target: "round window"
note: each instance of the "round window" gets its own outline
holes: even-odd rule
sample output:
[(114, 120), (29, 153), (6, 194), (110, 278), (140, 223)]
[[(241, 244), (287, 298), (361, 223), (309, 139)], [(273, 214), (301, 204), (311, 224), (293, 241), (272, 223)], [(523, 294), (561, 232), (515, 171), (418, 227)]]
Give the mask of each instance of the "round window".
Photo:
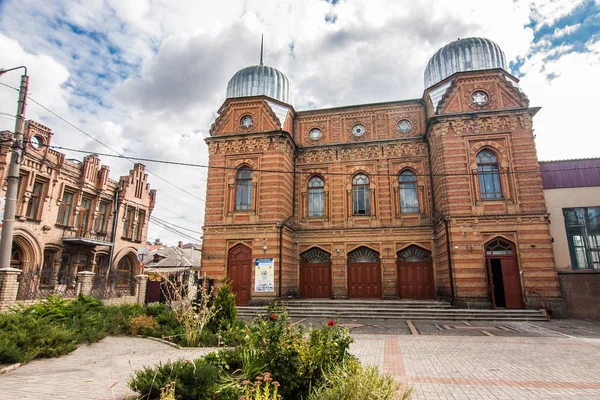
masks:
[(312, 140), (315, 141), (321, 138), (322, 134), (322, 131), (318, 128), (314, 128), (310, 130), (309, 135)]
[(403, 133), (407, 133), (411, 131), (412, 130), (412, 126), (411, 122), (405, 119), (404, 119), (400, 121), (399, 121), (397, 125), (398, 130)]
[(41, 148), (43, 144), (43, 143), (42, 139), (38, 136), (32, 136), (30, 140), (30, 142), (31, 146), (37, 149)]
[(357, 137), (358, 137), (362, 136), (365, 132), (366, 131), (364, 126), (361, 124), (357, 124), (352, 127), (352, 134)]
[(482, 91), (475, 91), (472, 95), (472, 100), (474, 104), (481, 106), (485, 105), (488, 101), (488, 97), (486, 93)]
[(248, 115), (247, 115), (243, 117), (242, 118), (240, 121), (241, 126), (245, 128), (247, 128), (253, 125), (253, 120), (252, 116)]

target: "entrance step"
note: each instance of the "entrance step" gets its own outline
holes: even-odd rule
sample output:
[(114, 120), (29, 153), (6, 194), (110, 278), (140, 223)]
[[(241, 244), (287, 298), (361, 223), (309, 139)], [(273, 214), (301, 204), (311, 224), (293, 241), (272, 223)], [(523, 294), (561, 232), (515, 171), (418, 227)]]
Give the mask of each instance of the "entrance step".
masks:
[[(452, 307), (449, 303), (440, 301), (380, 300), (369, 301), (355, 300), (295, 300), (286, 302), (287, 310), (291, 318), (321, 318), (328, 319), (332, 318), (345, 319), (412, 319), (417, 320), (421, 319), (432, 320), (483, 320), (496, 321), (500, 320), (511, 321), (545, 321), (546, 317), (543, 311), (535, 310), (507, 310), (459, 309)], [(266, 308), (258, 306), (238, 306), (238, 317), (246, 319), (251, 318), (258, 314), (266, 314)]]

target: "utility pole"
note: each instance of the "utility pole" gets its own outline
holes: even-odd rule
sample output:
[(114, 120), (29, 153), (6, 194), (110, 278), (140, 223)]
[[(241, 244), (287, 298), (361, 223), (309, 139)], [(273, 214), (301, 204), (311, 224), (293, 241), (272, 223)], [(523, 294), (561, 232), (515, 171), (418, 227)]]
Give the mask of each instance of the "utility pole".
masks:
[(29, 78), (27, 75), (27, 68), (24, 66), (21, 66), (5, 70), (0, 69), (0, 75), (7, 72), (23, 68), (25, 73), (21, 76), (21, 80), (14, 135), (11, 155), (7, 179), (7, 188), (5, 200), (5, 208), (1, 235), (0, 240), (0, 269), (9, 268), (11, 265), (11, 251), (12, 247), (18, 189), (20, 166), (23, 155), (23, 145), (26, 102)]

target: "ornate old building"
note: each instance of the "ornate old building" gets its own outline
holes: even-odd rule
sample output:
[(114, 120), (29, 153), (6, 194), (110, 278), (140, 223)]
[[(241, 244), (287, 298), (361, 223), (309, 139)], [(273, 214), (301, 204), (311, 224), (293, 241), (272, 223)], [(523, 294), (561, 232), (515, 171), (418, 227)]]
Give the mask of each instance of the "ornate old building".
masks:
[[(110, 179), (108, 166), (101, 165), (97, 155), (86, 156), (82, 161), (66, 159), (65, 155), (50, 148), (54, 134), (50, 128), (34, 121), (27, 121), (25, 128), (25, 149), (21, 165), (11, 266), (21, 270), (18, 300), (28, 300), (54, 293), (72, 297), (77, 291), (76, 274), (82, 271), (94, 272), (94, 293), (102, 298), (119, 294), (99, 292), (110, 290), (129, 295), (135, 285), (134, 276), (143, 272), (135, 254), (139, 247), (145, 244), (149, 218), (155, 203), (156, 190), (150, 190), (144, 166), (136, 163), (127, 176), (121, 176), (118, 181)], [(0, 147), (0, 180), (5, 182), (10, 156), (11, 132), (3, 132), (4, 143)], [(6, 191), (6, 186), (1, 189), (0, 198)]]
[[(203, 247), (202, 270), (212, 277), (230, 277), (240, 305), (278, 297), (446, 299), (463, 306), (520, 308), (537, 307), (542, 299), (561, 305), (547, 215), (531, 122), (539, 108), (531, 107), (518, 82), (507, 70), (503, 52), (488, 39), (470, 38), (449, 43), (432, 57), (425, 71), (425, 90), (421, 98), (296, 112), (292, 105), (290, 82), (281, 72), (261, 64), (241, 69), (228, 84), (226, 99), (206, 141), (210, 151)], [(257, 267), (262, 263), (273, 271)]]

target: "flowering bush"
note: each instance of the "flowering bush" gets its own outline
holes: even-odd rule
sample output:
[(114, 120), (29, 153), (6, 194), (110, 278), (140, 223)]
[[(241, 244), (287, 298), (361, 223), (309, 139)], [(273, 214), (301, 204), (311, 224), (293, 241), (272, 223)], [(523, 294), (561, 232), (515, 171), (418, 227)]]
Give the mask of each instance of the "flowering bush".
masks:
[(248, 328), (247, 340), (239, 347), (255, 349), (257, 357), (265, 363), (267, 369), (281, 385), (280, 391), (283, 397), (291, 400), (305, 398), (311, 385), (316, 384), (325, 370), (345, 360), (348, 348), (352, 340), (347, 329), (340, 327), (333, 320), (333, 324), (325, 324), (317, 329), (311, 329), (308, 339), (304, 335), (303, 325), (296, 325), (291, 322), (283, 304), (276, 303), (268, 308), (267, 316), (260, 316), (255, 319), (253, 325)]
[(266, 372), (256, 377), (254, 383), (246, 380), (242, 382), (243, 388), (243, 394), (240, 398), (240, 400), (276, 400), (282, 397), (278, 393), (278, 389), (280, 385), (278, 382), (273, 380), (269, 372)]

